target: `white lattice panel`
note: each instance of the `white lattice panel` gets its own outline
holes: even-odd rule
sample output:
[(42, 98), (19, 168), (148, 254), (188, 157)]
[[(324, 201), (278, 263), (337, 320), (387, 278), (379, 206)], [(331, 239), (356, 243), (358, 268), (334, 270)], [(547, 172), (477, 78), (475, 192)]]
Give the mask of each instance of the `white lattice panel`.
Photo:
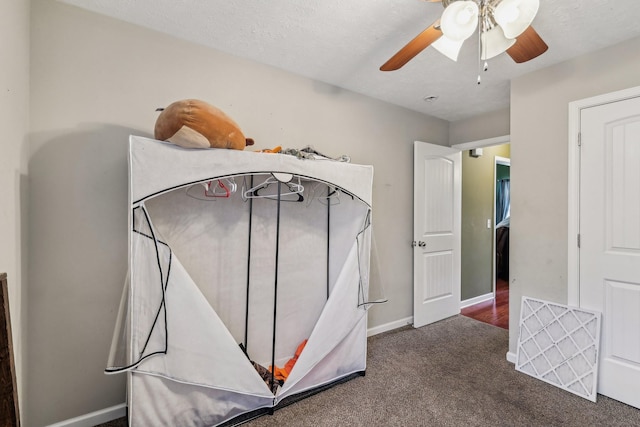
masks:
[(523, 297), (522, 302), (519, 334), (517, 348), (516, 370), (527, 374), (575, 394), (595, 402), (597, 393), (598, 353), (599, 355), (601, 313), (530, 298)]

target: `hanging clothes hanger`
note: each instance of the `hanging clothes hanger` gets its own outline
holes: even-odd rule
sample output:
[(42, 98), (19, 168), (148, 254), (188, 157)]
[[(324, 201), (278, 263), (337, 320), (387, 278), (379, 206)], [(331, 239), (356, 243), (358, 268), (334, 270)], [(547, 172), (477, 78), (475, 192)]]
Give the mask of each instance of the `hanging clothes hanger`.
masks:
[[(274, 184), (284, 184), (287, 190), (279, 192), (281, 201), (289, 201), (302, 202), (304, 199), (303, 193), (304, 191), (304, 187), (301, 183), (300, 177), (295, 177), (297, 182), (294, 181), (294, 177), (292, 174), (280, 173), (271, 173), (271, 176), (261, 183), (247, 190), (243, 191), (243, 201), (252, 198), (264, 198), (274, 200), (278, 199), (278, 194), (273, 192), (272, 188), (268, 188)], [(263, 193), (268, 189), (271, 191), (267, 194)]]
[(229, 178), (223, 178), (201, 182), (192, 185), (187, 188), (186, 193), (189, 197), (195, 198), (199, 200), (214, 200), (218, 198), (228, 198), (237, 191), (237, 185), (233, 176)]
[(205, 192), (205, 196), (212, 197), (229, 198), (231, 193), (229, 189), (222, 180), (218, 179), (214, 184), (214, 181), (209, 181), (207, 190)]
[(236, 185), (235, 180), (232, 176), (231, 178), (224, 178), (218, 179), (216, 183), (212, 181), (208, 182), (207, 190), (205, 195), (209, 197), (219, 197), (228, 198), (232, 194), (237, 191), (237, 183)]
[(326, 205), (336, 205), (340, 203), (340, 198), (341, 192), (339, 187), (324, 183), (316, 181), (309, 189), (307, 200), (308, 198), (307, 206), (309, 206), (313, 200), (318, 200), (319, 203)]
[(235, 181), (235, 177), (231, 177), (227, 178), (223, 178), (223, 179), (227, 184), (232, 194), (236, 192), (237, 190), (237, 185)]

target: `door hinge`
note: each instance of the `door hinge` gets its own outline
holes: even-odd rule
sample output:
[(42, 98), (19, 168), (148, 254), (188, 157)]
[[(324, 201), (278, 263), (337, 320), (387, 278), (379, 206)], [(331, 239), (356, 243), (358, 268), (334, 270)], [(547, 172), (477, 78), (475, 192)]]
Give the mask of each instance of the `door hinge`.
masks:
[(581, 235), (579, 234), (577, 234), (577, 247), (580, 248), (581, 246)]
[(578, 145), (580, 148), (581, 144), (581, 132), (578, 132)]

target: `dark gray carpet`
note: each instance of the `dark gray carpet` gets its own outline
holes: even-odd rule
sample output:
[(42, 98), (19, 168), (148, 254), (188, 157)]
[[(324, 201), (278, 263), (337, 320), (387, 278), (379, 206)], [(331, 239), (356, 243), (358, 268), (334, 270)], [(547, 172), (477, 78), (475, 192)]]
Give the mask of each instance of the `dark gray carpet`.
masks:
[[(369, 338), (367, 376), (357, 378), (245, 424), (250, 427), (277, 426), (481, 426), (640, 426), (640, 410), (599, 395), (597, 404), (515, 371), (514, 366), (505, 359), (508, 348), (508, 331), (461, 316), (457, 316), (419, 329), (404, 328)], [(127, 425), (124, 418), (99, 427), (121, 427)]]

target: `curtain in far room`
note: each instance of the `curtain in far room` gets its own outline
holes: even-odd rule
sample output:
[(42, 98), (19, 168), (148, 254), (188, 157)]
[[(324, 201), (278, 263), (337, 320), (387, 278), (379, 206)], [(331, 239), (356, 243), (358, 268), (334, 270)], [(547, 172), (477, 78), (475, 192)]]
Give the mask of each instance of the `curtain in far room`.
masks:
[[(502, 179), (498, 180), (496, 188), (496, 228), (502, 225), (509, 225), (510, 211), (510, 179)], [(504, 222), (506, 224), (501, 224)]]

